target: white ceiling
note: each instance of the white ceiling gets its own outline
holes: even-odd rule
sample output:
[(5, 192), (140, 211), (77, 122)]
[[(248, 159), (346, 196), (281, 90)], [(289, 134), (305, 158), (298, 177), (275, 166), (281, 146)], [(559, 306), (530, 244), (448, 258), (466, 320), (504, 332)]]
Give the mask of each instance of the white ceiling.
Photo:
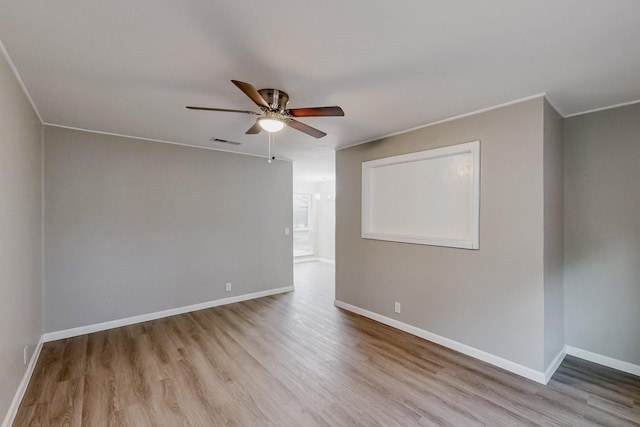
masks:
[[(186, 110), (185, 104), (257, 111), (252, 102), (229, 81), (235, 79), (251, 83), (258, 88), (273, 87), (290, 93), (290, 108), (332, 105), (341, 105), (346, 117), (299, 119), (329, 134), (318, 140), (289, 128), (275, 135), (275, 152), (279, 156), (311, 165), (332, 162), (334, 149), (545, 92), (558, 111), (565, 116), (640, 99), (640, 0), (533, 0), (443, 1), (409, 0), (395, 2), (375, 0), (337, 1), (181, 0), (91, 1), (11, 0), (0, 4), (0, 37), (45, 123), (166, 141), (266, 155), (267, 134), (244, 135), (255, 119), (248, 115)], [(208, 141), (212, 136), (244, 143), (240, 147), (226, 146)]]

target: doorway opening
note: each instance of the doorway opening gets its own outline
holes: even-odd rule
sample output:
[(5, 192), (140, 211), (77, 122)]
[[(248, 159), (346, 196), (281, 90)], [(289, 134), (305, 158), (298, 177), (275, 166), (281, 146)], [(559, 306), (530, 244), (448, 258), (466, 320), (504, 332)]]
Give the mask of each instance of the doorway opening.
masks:
[(293, 162), (293, 262), (320, 261), (335, 263), (335, 214), (336, 192), (335, 169), (335, 155), (334, 151), (329, 151), (309, 162)]
[(294, 258), (299, 257), (308, 257), (314, 255), (312, 220), (311, 204), (312, 194), (298, 193), (294, 193), (293, 200), (293, 238)]

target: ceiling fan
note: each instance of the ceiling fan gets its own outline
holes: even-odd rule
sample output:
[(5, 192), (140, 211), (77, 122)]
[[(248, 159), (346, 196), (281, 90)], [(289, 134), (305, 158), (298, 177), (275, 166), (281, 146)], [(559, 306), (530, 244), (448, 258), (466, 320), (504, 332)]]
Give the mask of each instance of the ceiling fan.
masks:
[(252, 84), (234, 80), (230, 80), (261, 109), (262, 113), (241, 110), (187, 106), (187, 109), (240, 113), (259, 116), (254, 125), (245, 134), (256, 134), (263, 130), (270, 132), (276, 132), (287, 126), (317, 138), (325, 137), (326, 133), (298, 121), (294, 119), (300, 117), (344, 116), (344, 112), (340, 106), (320, 107), (286, 109), (289, 98), (288, 94), (278, 89), (269, 88), (257, 90)]

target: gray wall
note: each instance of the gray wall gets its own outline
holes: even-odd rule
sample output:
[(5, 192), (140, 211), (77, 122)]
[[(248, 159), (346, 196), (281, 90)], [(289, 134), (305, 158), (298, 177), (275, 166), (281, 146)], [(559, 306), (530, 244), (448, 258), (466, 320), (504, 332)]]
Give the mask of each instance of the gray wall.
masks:
[(563, 349), (565, 344), (564, 329), (564, 284), (563, 280), (564, 246), (564, 170), (563, 119), (546, 100), (544, 106), (544, 300), (545, 304), (544, 317), (545, 337), (544, 364), (546, 369)]
[[(337, 152), (336, 253), (336, 299), (404, 322), (540, 371), (544, 369), (544, 291), (543, 114), (543, 98), (529, 101), (342, 150)], [(361, 239), (361, 162), (369, 160), (478, 140), (481, 144), (480, 250), (468, 250)], [(402, 302), (402, 314), (393, 313), (394, 301)]]
[(42, 298), (41, 251), (42, 239), (41, 178), (41, 124), (4, 58), (0, 52), (0, 349), (0, 421), (4, 418), (26, 368), (23, 362), (23, 348), (29, 346), (32, 352), (42, 333)]
[[(293, 285), (292, 238), (284, 234), (285, 227), (292, 227), (292, 163), (277, 161), (270, 164), (261, 158), (69, 130), (46, 126), (45, 131), (45, 278), (44, 330), (54, 331), (164, 310), (222, 298)], [(232, 292), (223, 292), (226, 281), (233, 284)]]
[(566, 340), (568, 345), (636, 364), (640, 364), (640, 178), (640, 104), (565, 119), (565, 292)]

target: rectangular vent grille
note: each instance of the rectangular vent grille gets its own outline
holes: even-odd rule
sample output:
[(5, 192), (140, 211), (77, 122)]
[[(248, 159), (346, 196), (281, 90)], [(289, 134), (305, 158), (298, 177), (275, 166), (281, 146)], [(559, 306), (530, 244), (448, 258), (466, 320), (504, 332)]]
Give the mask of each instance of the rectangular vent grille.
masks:
[(237, 146), (242, 144), (243, 143), (231, 141), (219, 138), (211, 138), (210, 141), (215, 142), (222, 143), (226, 144), (233, 145)]

